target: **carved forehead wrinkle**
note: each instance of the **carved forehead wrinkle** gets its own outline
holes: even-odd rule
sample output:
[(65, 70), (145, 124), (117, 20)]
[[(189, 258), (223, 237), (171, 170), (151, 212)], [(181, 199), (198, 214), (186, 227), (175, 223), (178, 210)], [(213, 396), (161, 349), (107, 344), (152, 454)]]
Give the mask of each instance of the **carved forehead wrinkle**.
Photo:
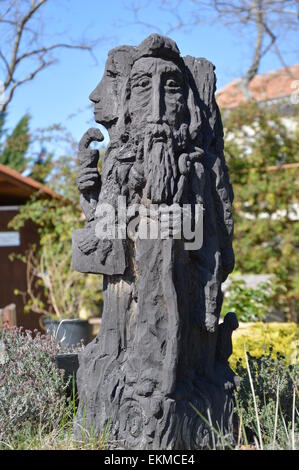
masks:
[(105, 72), (114, 72), (115, 70), (115, 66), (112, 56), (109, 56), (109, 54), (105, 65)]
[(134, 64), (132, 70), (132, 78), (134, 78), (134, 75), (147, 74), (171, 72), (172, 73), (178, 73), (182, 75), (181, 69), (174, 63), (168, 60), (162, 59), (160, 58), (149, 57), (143, 58), (137, 60)]

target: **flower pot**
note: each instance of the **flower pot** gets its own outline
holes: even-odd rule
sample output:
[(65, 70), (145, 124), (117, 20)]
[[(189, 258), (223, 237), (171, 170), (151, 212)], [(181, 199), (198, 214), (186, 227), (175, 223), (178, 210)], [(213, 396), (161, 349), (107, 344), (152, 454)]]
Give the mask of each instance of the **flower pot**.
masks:
[(91, 341), (92, 337), (92, 332), (88, 320), (75, 319), (55, 320), (48, 318), (43, 318), (41, 322), (41, 327), (45, 330), (47, 334), (54, 337), (63, 347), (70, 346), (74, 346), (81, 342), (85, 345)]

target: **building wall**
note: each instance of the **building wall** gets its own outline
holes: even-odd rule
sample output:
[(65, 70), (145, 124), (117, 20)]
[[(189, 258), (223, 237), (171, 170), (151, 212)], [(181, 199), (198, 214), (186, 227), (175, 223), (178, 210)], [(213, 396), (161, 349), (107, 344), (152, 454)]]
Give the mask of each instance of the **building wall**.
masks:
[[(8, 223), (18, 212), (18, 206), (0, 206), (0, 308), (11, 303), (16, 303), (17, 321), (18, 326), (22, 326), (26, 329), (32, 329), (39, 328), (39, 315), (34, 313), (24, 313), (24, 305), (22, 296), (13, 294), (15, 289), (26, 293), (27, 288), (26, 277), (26, 264), (18, 260), (9, 261), (9, 255), (13, 253), (24, 255), (30, 244), (34, 243), (38, 243), (38, 236), (37, 231), (33, 224), (28, 224), (19, 232), (20, 244), (16, 247), (16, 242), (17, 234), (9, 234), (6, 232), (13, 232), (13, 229), (8, 228)], [(3, 246), (11, 243), (15, 246)]]

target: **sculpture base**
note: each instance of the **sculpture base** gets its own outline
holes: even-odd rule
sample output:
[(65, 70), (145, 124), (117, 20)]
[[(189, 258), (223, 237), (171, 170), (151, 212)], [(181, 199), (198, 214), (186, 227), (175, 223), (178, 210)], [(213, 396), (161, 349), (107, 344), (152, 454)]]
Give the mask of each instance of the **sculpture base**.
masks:
[(134, 450), (185, 450), (210, 449), (233, 444), (233, 416), (234, 404), (233, 389), (225, 390), (225, 383), (219, 384), (214, 383), (204, 377), (198, 377), (193, 383), (189, 381), (177, 385), (175, 395), (167, 396), (158, 390), (151, 391), (147, 384), (140, 385), (127, 383), (129, 378), (124, 375), (121, 366), (112, 365), (110, 360), (97, 355), (98, 340), (96, 338), (80, 356), (80, 365), (78, 376), (80, 403), (75, 424), (75, 435), (79, 440), (86, 430), (94, 435), (100, 435), (105, 432), (108, 442), (115, 448)]

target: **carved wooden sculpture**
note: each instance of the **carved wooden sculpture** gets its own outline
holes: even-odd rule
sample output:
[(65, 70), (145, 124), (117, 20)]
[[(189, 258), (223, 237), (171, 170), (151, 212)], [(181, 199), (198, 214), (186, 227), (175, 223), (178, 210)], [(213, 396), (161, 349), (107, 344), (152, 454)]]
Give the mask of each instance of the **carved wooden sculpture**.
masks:
[[(121, 447), (132, 449), (190, 449), (203, 448), (211, 444), (211, 431), (194, 408), (221, 428), (224, 434), (231, 433), (235, 377), (227, 362), (231, 349), (230, 335), (237, 324), (229, 315), (224, 328), (218, 326), (222, 300), (221, 284), (234, 267), (232, 206), (233, 194), (223, 153), (223, 132), (220, 114), (215, 99), (216, 82), (213, 65), (205, 59), (182, 58), (176, 44), (169, 38), (153, 34), (136, 47), (119, 47), (109, 53), (104, 76), (90, 97), (94, 105), (96, 122), (105, 126), (109, 133), (110, 143), (103, 161), (101, 177), (97, 171), (98, 152), (89, 148), (90, 141), (103, 139), (98, 130), (89, 130), (81, 141), (79, 151), (80, 166), (78, 180), (82, 208), (86, 217), (86, 227), (73, 234), (73, 267), (82, 272), (103, 273), (105, 294), (102, 324), (98, 337), (82, 351), (77, 379), (80, 403), (76, 420), (76, 432), (80, 435), (82, 426), (100, 433), (109, 421), (110, 437)], [(101, 237), (97, 236), (97, 225), (101, 217), (101, 208), (107, 205), (115, 209), (116, 227), (121, 225), (118, 201), (121, 195), (127, 209), (125, 224), (129, 224), (135, 212), (128, 209), (140, 204), (145, 210), (137, 221), (140, 226), (144, 220), (161, 224), (163, 209), (175, 205), (192, 208), (199, 204), (204, 209), (201, 221), (202, 243), (194, 249), (187, 249), (184, 238)], [(158, 208), (156, 219), (145, 211), (154, 203)], [(170, 231), (175, 229), (174, 221)]]

